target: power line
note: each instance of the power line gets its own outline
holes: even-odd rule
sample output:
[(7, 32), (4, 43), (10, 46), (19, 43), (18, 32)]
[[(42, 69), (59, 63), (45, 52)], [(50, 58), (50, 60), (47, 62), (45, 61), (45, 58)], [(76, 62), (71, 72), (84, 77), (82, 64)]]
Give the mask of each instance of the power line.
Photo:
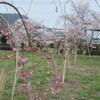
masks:
[[(32, 0), (31, 1), (33, 5), (34, 4), (50, 4), (55, 3), (53, 4), (58, 4), (60, 3), (55, 1), (55, 0), (51, 2), (37, 2), (35, 0), (33, 4)], [(16, 2), (18, 1), (14, 2), (16, 4), (31, 4), (28, 2)], [(61, 4), (64, 4), (64, 2), (61, 2)]]

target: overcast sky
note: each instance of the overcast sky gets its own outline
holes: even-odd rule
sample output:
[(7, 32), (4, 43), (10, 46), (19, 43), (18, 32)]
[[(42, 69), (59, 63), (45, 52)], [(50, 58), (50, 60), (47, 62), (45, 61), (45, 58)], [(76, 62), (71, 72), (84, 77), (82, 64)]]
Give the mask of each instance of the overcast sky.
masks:
[[(12, 1), (13, 1), (14, 5), (18, 8), (19, 8), (20, 12), (23, 14), (24, 14), (23, 9), (27, 15), (28, 12), (28, 16), (32, 19), (34, 19), (45, 22), (43, 24), (47, 26), (48, 27), (53, 27), (55, 25), (56, 21), (60, 15), (62, 15), (61, 11), (61, 7), (60, 6), (59, 1), (61, 1), (61, 5), (63, 9), (64, 5), (64, 4), (67, 0), (54, 0), (56, 1), (56, 5), (58, 9), (58, 12), (56, 12), (56, 10), (55, 3), (52, 3), (53, 0), (4, 0), (0, 0), (1, 1), (6, 1), (12, 3)], [(96, 10), (94, 11), (100, 12), (100, 8), (96, 5), (95, 0), (74, 0), (72, 1), (76, 4), (80, 2), (81, 1), (88, 2), (86, 1), (90, 2), (91, 6), (91, 9)], [(7, 6), (5, 8), (5, 5), (0, 5), (0, 13), (5, 13), (9, 12), (10, 13), (14, 13), (15, 11), (11, 8)], [(66, 5), (67, 13), (70, 13), (71, 11), (71, 4), (70, 2)], [(97, 0), (99, 4), (100, 4), (100, 0)], [(30, 7), (30, 11), (29, 9)]]

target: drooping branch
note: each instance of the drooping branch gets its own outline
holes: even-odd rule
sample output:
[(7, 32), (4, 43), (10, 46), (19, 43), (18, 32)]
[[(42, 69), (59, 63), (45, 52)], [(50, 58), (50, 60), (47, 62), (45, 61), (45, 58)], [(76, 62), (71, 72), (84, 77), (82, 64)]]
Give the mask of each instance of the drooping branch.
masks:
[(1, 1), (0, 4), (4, 4), (8, 5), (16, 10), (19, 15), (24, 26), (25, 30), (27, 34), (29, 45), (30, 47), (30, 36), (29, 36), (27, 28), (25, 24), (22, 16), (18, 9), (13, 5), (7, 2)]
[[(1, 15), (0, 18), (4, 23), (3, 23), (6, 28), (7, 26), (7, 28), (11, 34), (14, 34), (10, 28), (9, 29), (9, 24)], [(10, 35), (9, 36), (10, 38)], [(12, 38), (11, 39), (12, 41)]]
[[(0, 16), (0, 19), (4, 22), (3, 24), (6, 27), (8, 26), (8, 22), (2, 16)], [(4, 23), (6, 23), (4, 24)]]

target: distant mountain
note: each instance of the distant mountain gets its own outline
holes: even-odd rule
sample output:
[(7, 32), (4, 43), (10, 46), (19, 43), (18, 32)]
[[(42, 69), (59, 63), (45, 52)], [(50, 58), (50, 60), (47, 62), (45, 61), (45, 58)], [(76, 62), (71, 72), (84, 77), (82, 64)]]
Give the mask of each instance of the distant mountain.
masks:
[[(10, 13), (12, 14), (6, 13), (0, 13), (0, 16), (4, 17), (4, 20), (5, 18), (8, 22), (13, 23), (17, 20), (20, 19), (19, 15), (15, 13)], [(21, 16), (25, 19), (28, 19), (28, 17), (24, 15)]]

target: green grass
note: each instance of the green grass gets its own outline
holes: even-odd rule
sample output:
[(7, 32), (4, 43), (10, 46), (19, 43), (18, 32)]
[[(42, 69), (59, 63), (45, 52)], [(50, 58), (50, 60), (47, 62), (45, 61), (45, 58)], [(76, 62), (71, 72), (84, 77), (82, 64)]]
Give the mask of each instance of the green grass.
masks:
[(77, 63), (83, 65), (91, 66), (96, 67), (94, 66), (99, 67), (100, 65), (100, 56), (90, 56), (92, 57), (88, 56), (78, 56), (78, 58)]
[[(89, 56), (79, 56), (77, 57), (77, 61), (76, 65), (72, 62), (74, 62), (74, 57), (72, 56), (70, 56), (70, 70), (67, 66), (66, 71), (65, 84), (60, 93), (55, 96), (51, 95), (48, 95), (49, 99), (47, 99), (47, 100), (51, 99), (49, 100), (100, 100), (100, 57), (91, 57), (91, 59), (90, 60)], [(46, 59), (47, 55), (48, 54), (43, 53), (39, 54), (34, 53), (24, 52), (24, 56), (27, 57), (29, 62), (31, 62), (32, 63), (28, 65), (30, 66), (25, 67), (27, 68), (25, 69), (30, 71), (30, 70), (35, 68), (36, 70), (36, 72), (28, 79), (33, 85), (36, 81), (40, 81), (41, 84), (35, 89), (31, 91), (36, 91), (39, 93), (45, 89), (47, 87), (46, 78), (51, 76), (51, 74), (49, 75), (48, 76), (47, 71), (49, 71), (52, 69), (52, 65), (48, 65), (47, 62), (51, 60), (50, 59)], [(9, 73), (6, 82), (6, 84), (2, 100), (10, 100), (11, 96), (12, 88), (14, 77), (14, 73)], [(5, 70), (11, 71), (15, 69), (15, 59), (13, 58), (9, 58), (11, 59), (0, 59), (0, 69), (5, 68), (7, 69)], [(20, 79), (18, 79), (15, 92), (14, 99), (15, 100), (28, 100), (27, 96), (21, 96), (19, 95), (23, 89), (21, 86), (22, 80)], [(58, 67), (59, 72), (63, 73), (62, 72), (63, 62), (63, 56), (62, 54), (56, 55), (58, 54), (50, 54), (53, 55), (55, 59), (55, 63), (59, 65), (61, 67)], [(12, 52), (2, 52), (4, 51), (0, 52), (0, 57), (3, 56), (10, 54), (12, 54)], [(25, 64), (26, 66), (26, 63)], [(37, 64), (34, 64), (35, 63)]]

